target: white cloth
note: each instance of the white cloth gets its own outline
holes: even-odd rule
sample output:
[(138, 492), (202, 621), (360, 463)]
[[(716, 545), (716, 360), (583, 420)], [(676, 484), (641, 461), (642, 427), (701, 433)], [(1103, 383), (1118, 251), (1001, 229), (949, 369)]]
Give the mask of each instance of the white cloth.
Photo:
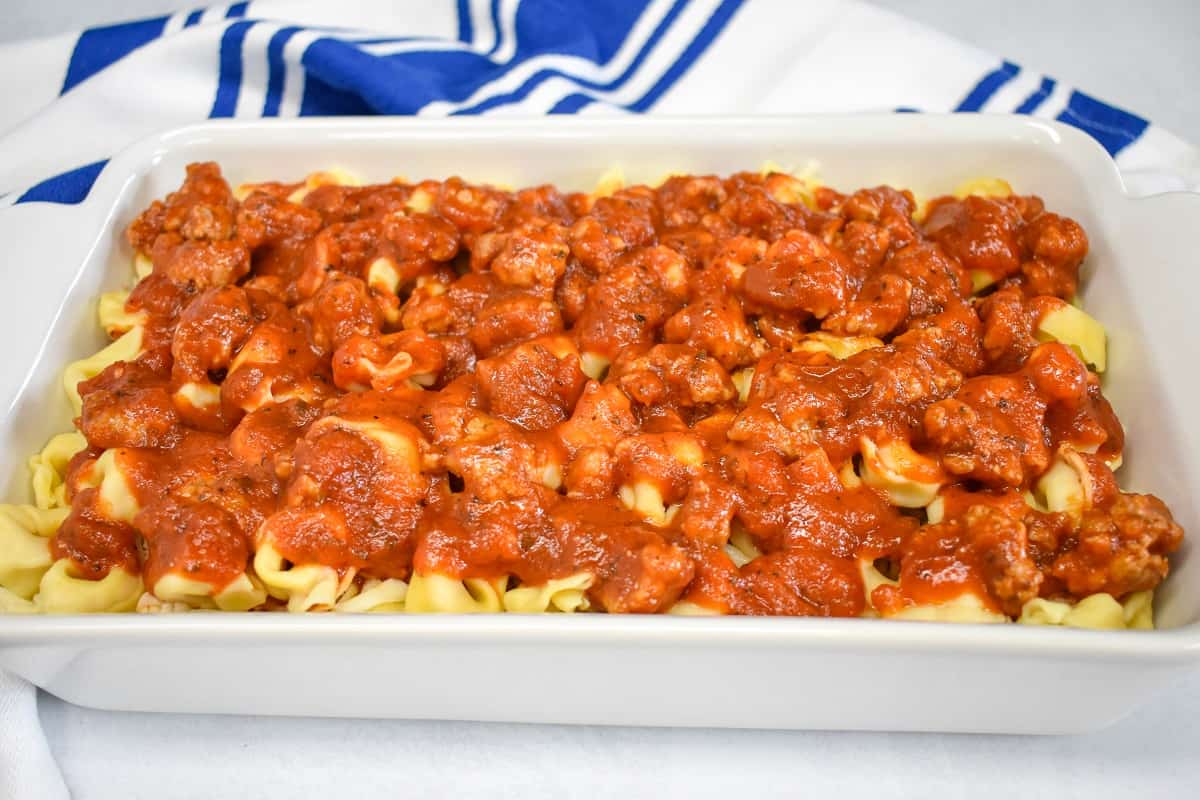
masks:
[(0, 800), (23, 798), (38, 798), (46, 800), (62, 800), (68, 797), (66, 786), (48, 746), (39, 721), (34, 686), (0, 669)]
[[(1063, 120), (1088, 130), (1111, 151), (1136, 191), (1200, 187), (1200, 157), (1194, 148), (1136, 115), (1118, 109), (1037, 73), (857, 0), (664, 0), (452, 0), (415, 4), (375, 0), (255, 0), (0, 47), (0, 196), (0, 203), (29, 199), (81, 200), (105, 160), (131, 141), (166, 128), (207, 118), (385, 113), (436, 116), (449, 114), (780, 113), (893, 110), (1015, 112)], [(64, 177), (29, 193), (30, 186), (66, 173)]]
[[(854, 111), (952, 111), (1015, 112), (1067, 121), (1090, 132), (1113, 154), (1133, 192), (1200, 188), (1200, 156), (1194, 148), (1150, 122), (883, 10), (852, 0), (660, 0), (596, 3), (586, 0), (470, 0), (403, 4), (382, 0), (254, 0), (0, 47), (0, 205), (26, 201), (80, 202), (108, 158), (131, 141), (159, 130), (207, 118), (385, 113), (436, 116), (452, 114), (788, 113)], [(0, 673), (0, 798), (60, 798), (67, 794), (41, 732), (33, 686)]]

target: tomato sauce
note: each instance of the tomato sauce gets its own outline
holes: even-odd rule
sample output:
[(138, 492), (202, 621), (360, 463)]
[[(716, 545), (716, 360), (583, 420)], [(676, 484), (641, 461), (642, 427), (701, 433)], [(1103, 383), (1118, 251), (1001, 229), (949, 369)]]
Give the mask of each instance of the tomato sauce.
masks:
[[(1158, 584), (1182, 533), (1160, 500), (1117, 492), (1109, 464), (1123, 449), (1123, 432), (1096, 379), (1071, 348), (1037, 339), (1037, 320), (1073, 295), (1088, 244), (1082, 228), (1031, 197), (937, 198), (921, 223), (912, 194), (888, 187), (814, 193), (787, 175), (682, 176), (597, 197), (542, 186), (512, 191), (451, 180), (359, 186), (260, 183), (238, 200), (214, 164), (194, 164), (180, 190), (153, 204), (128, 227), (129, 242), (154, 262), (127, 301), (145, 320), (143, 353), (80, 384), (87, 450), (72, 461), (68, 477), (71, 511), (52, 547), (93, 579), (117, 566), (143, 571), (148, 587), (170, 572), (220, 588), (248, 570), (256, 549), (270, 542), (290, 565), (322, 564), (362, 578), (410, 578), (414, 571), (533, 585), (588, 570), (593, 606), (611, 612), (662, 612), (681, 599), (725, 613), (851, 616), (975, 594), (985, 606), (1013, 616), (1033, 596), (1077, 598), (1098, 590), (1119, 596)], [(923, 508), (902, 508), (860, 478), (863, 440), (902, 444), (925, 459), (913, 480), (944, 476), (943, 518), (930, 523)], [(1063, 447), (1078, 454), (1091, 488), (1088, 507), (1077, 516), (1039, 511), (1023, 500)], [(94, 481), (98, 463), (109, 449), (135, 503), (127, 519), (114, 519)], [(900, 581), (866, 597), (860, 566), (873, 561)], [(973, 295), (973, 273), (989, 277), (983, 296)]]

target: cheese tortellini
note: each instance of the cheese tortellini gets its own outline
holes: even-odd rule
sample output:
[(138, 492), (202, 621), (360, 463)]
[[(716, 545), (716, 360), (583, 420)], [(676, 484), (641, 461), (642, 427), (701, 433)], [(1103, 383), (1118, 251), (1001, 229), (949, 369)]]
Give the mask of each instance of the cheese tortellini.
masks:
[(68, 514), (68, 510), (62, 507), (46, 509), (25, 505), (0, 505), (0, 586), (23, 600), (31, 600), (37, 592), (40, 583), (53, 562), (48, 541)]
[(1122, 603), (1106, 593), (1093, 594), (1080, 600), (1073, 605), (1065, 602), (1035, 598), (1024, 605), (1018, 623), (1028, 625), (1059, 626), (1096, 629), (1129, 629), (1148, 630), (1153, 629), (1153, 590), (1131, 593)]
[(460, 579), (435, 573), (425, 574), (415, 573), (409, 583), (405, 603), (405, 610), (410, 613), (494, 613), (504, 610), (504, 596), (508, 579), (502, 578), (491, 580), (472, 578)]
[(133, 361), (142, 350), (143, 336), (143, 328), (136, 325), (93, 356), (73, 362), (64, 370), (63, 383), (75, 413), (79, 414), (82, 409), (82, 400), (78, 390), (78, 384), (97, 376), (107, 367), (119, 361)]
[(299, 612), (317, 608), (327, 609), (335, 606), (339, 598), (349, 586), (349, 581), (343, 584), (342, 578), (334, 568), (319, 564), (290, 565), (271, 541), (259, 542), (253, 561), (254, 571), (263, 584), (267, 593), (278, 600), (286, 601), (288, 611)]
[(1063, 302), (1056, 308), (1044, 314), (1038, 323), (1036, 333), (1041, 340), (1061, 342), (1073, 348), (1087, 364), (1091, 366), (1097, 373), (1103, 373), (1107, 366), (1107, 343), (1105, 329), (1098, 321), (1076, 306)]
[(507, 590), (502, 597), (503, 606), (505, 611), (517, 613), (541, 613), (555, 611), (569, 613), (587, 610), (591, 607), (585, 592), (594, 582), (594, 576), (588, 572), (582, 572), (560, 579), (552, 579), (541, 585), (529, 586), (520, 586)]
[(930, 459), (917, 453), (905, 441), (897, 440), (878, 445), (866, 435), (860, 440), (862, 464), (859, 476), (864, 483), (885, 493), (892, 504), (904, 508), (918, 508), (926, 506), (934, 500), (944, 481), (944, 476), (937, 464)]
[(969, 590), (940, 603), (910, 605), (894, 612), (882, 613), (873, 606), (872, 594), (879, 586), (899, 586), (898, 582), (885, 576), (868, 560), (860, 560), (859, 566), (866, 596), (867, 610), (864, 616), (882, 616), (889, 619), (929, 622), (976, 623), (1004, 623), (1010, 620), (1003, 614), (989, 609), (980, 597)]
[(60, 508), (67, 505), (65, 480), (68, 464), (74, 456), (86, 448), (87, 444), (86, 440), (80, 433), (72, 431), (54, 436), (41, 451), (30, 458), (29, 464), (35, 505), (42, 509)]
[(44, 613), (112, 613), (134, 611), (144, 590), (141, 576), (131, 574), (121, 567), (113, 567), (105, 577), (99, 580), (91, 580), (74, 576), (68, 559), (60, 559), (54, 563), (42, 578), (34, 601), (37, 611)]

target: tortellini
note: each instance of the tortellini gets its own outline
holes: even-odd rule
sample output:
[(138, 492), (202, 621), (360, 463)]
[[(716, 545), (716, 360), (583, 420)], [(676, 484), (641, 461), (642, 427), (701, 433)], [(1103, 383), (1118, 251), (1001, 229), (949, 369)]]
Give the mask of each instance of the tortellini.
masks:
[(492, 613), (504, 610), (504, 596), (507, 586), (507, 577), (491, 580), (473, 578), (459, 579), (435, 573), (426, 574), (414, 573), (408, 587), (404, 610), (410, 613)]
[(265, 586), (266, 592), (275, 598), (286, 602), (288, 610), (294, 612), (306, 611), (315, 608), (333, 608), (349, 583), (342, 584), (342, 578), (334, 568), (320, 564), (288, 565), (284, 558), (270, 541), (260, 542), (253, 560), (254, 571)]
[(1063, 302), (1056, 308), (1044, 314), (1038, 323), (1036, 330), (1037, 336), (1043, 341), (1055, 341), (1072, 347), (1084, 361), (1098, 373), (1103, 373), (1107, 366), (1107, 344), (1105, 328), (1098, 321), (1076, 306)]
[(893, 505), (906, 508), (917, 508), (926, 506), (934, 500), (944, 481), (942, 471), (934, 460), (916, 453), (904, 440), (895, 440), (878, 445), (866, 435), (860, 439), (862, 462), (859, 476), (866, 485), (884, 492)]
[(564, 578), (549, 580), (545, 584), (533, 586), (521, 586), (505, 591), (502, 600), (504, 611), (518, 613), (541, 613), (550, 611), (571, 612), (588, 610), (591, 606), (585, 592), (594, 582), (594, 576), (588, 572), (581, 572)]
[(0, 505), (0, 586), (22, 599), (29, 600), (33, 598), (44, 575), (53, 562), (48, 541), (68, 514), (68, 508), (45, 509), (26, 505)]
[(958, 185), (952, 194), (959, 199), (964, 199), (969, 196), (992, 197), (1009, 197), (1014, 193), (1011, 185), (1005, 180), (994, 177), (981, 177), (968, 180)]
[[(291, 193), (287, 198), (289, 202), (300, 204), (307, 195), (315, 189), (322, 186), (359, 186), (363, 184), (361, 178), (343, 169), (335, 168), (329, 170), (310, 173), (305, 179), (301, 186)], [(253, 187), (238, 187), (241, 189)]]
[(245, 611), (261, 605), (266, 600), (266, 591), (261, 581), (256, 577), (243, 573), (217, 592), (209, 583), (170, 573), (161, 577), (152, 588), (153, 596), (166, 603), (179, 603), (195, 608), (214, 608), (224, 611)]
[(823, 353), (839, 360), (843, 360), (863, 351), (883, 346), (883, 342), (878, 338), (866, 336), (840, 336), (822, 332), (811, 332), (803, 336), (795, 346), (795, 351), (805, 353)]
[(752, 386), (755, 372), (754, 367), (748, 367), (734, 372), (730, 377), (737, 391), (738, 401), (739, 405), (745, 405), (748, 400)]
[(116, 339), (136, 327), (145, 326), (148, 316), (144, 311), (130, 312), (126, 310), (126, 304), (130, 293), (126, 291), (115, 291), (102, 294), (98, 306), (98, 315), (100, 323), (110, 338)]
[(740, 528), (735, 528), (732, 532), (728, 541), (724, 548), (726, 553), (738, 568), (744, 566), (754, 559), (762, 555), (760, 550), (746, 531)]
[(334, 606), (333, 611), (347, 613), (383, 613), (404, 611), (408, 590), (408, 584), (400, 579), (390, 578), (385, 580), (373, 579), (366, 580), (361, 587), (352, 586)]
[(676, 616), (721, 616), (721, 611), (707, 607), (691, 601), (684, 600), (675, 603), (668, 609), (667, 613)]
[(582, 371), (591, 379), (599, 381), (603, 380), (611, 364), (611, 360), (604, 356), (594, 352), (586, 351), (580, 356), (581, 367)]
[(41, 451), (30, 458), (29, 464), (35, 506), (42, 509), (60, 508), (66, 505), (66, 490), (65, 481), (68, 464), (75, 455), (85, 449), (87, 445), (86, 439), (79, 433), (73, 431), (54, 436)]
[(130, 477), (122, 462), (125, 451), (121, 448), (107, 449), (95, 460), (81, 469), (78, 478), (79, 488), (99, 488), (98, 509), (107, 518), (118, 522), (132, 523), (142, 508), (130, 482)]
[(89, 580), (76, 577), (71, 574), (71, 566), (68, 559), (60, 559), (54, 563), (42, 577), (34, 603), (40, 613), (109, 613), (134, 611), (144, 590), (141, 576), (131, 574), (120, 567), (113, 567), (102, 580)]
[(82, 411), (82, 399), (78, 390), (78, 383), (98, 376), (106, 367), (119, 361), (133, 361), (142, 350), (143, 330), (141, 326), (135, 326), (93, 356), (73, 362), (66, 367), (63, 376), (63, 383), (76, 415)]
[(1026, 499), (1033, 507), (1043, 511), (1065, 513), (1078, 520), (1085, 510), (1092, 506), (1095, 488), (1093, 476), (1079, 453), (1069, 446), (1061, 446), (1048, 470), (1040, 477), (1034, 486), (1034, 491)]
[(1153, 590), (1132, 593), (1121, 603), (1107, 593), (1094, 594), (1084, 598), (1072, 605), (1065, 602), (1036, 598), (1025, 603), (1017, 623), (1028, 625), (1063, 626), (1096, 629), (1153, 629)]
[(881, 585), (898, 586), (898, 582), (883, 576), (870, 560), (862, 560), (859, 565), (866, 596), (867, 608), (866, 616), (881, 616), (890, 619), (931, 622), (976, 623), (1004, 623), (1009, 621), (1005, 614), (989, 609), (980, 597), (968, 590), (942, 603), (910, 605), (896, 612), (882, 614), (873, 607), (872, 592)]
[(648, 522), (659, 527), (667, 526), (674, 518), (680, 509), (678, 504), (667, 505), (658, 487), (647, 481), (638, 481), (618, 488), (618, 497), (626, 508), (639, 514)]
[(613, 167), (604, 172), (597, 181), (596, 185), (591, 194), (593, 199), (611, 196), (625, 187), (626, 183), (625, 176), (623, 170), (619, 167)]

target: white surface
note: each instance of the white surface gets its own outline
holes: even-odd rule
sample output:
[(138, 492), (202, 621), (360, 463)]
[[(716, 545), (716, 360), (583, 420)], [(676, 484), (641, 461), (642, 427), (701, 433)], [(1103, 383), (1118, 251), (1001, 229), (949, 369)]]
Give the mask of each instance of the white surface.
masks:
[(690, 798), (727, 800), (901, 798), (920, 800), (1098, 800), (1112, 798), (1181, 800), (1194, 796), (1200, 777), (1196, 748), (1200, 733), (1200, 675), (1196, 675), (1110, 730), (1084, 736), (1042, 737), (611, 728), (356, 720), (295, 720), (95, 712), (46, 698), (41, 715), (54, 750), (77, 799), (173, 798), (267, 800), (286, 798), (485, 798), (489, 800)]
[(0, 797), (9, 797), (21, 791), (50, 800), (67, 797), (65, 784), (44, 735), (39, 735), (37, 695), (28, 690), (28, 684), (10, 673), (0, 670)]

